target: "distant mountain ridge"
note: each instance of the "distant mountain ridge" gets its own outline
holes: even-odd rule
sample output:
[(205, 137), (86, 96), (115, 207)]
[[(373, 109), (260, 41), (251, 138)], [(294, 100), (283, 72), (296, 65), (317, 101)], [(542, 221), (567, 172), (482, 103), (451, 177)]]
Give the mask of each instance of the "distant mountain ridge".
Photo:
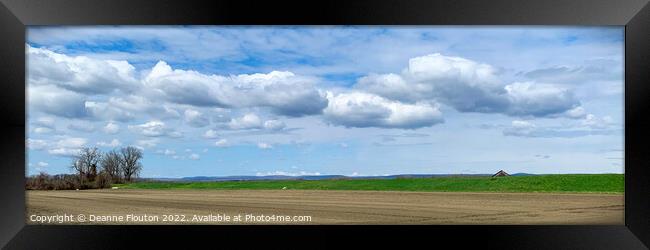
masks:
[[(267, 180), (312, 180), (345, 179), (387, 179), (410, 178), (423, 178), (446, 177), (458, 177), (462, 176), (473, 177), (482, 177), (491, 176), (491, 174), (401, 174), (397, 175), (371, 176), (356, 176), (334, 175), (310, 175), (296, 176), (278, 175), (256, 176), (199, 176), (176, 178), (146, 178), (144, 179), (159, 181), (186, 182), (202, 182), (225, 181), (244, 181)], [(521, 173), (516, 173), (511, 176), (529, 176), (535, 174)]]

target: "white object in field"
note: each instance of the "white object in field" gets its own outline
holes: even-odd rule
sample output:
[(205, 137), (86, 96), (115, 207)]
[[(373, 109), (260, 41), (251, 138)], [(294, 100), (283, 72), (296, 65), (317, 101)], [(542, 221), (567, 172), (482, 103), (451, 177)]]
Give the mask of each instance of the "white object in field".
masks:
[(79, 189), (76, 189), (76, 191), (79, 191)]
[(120, 187), (112, 187), (112, 189), (118, 189)]
[(286, 187), (281, 188), (284, 190), (285, 190), (288, 188)]

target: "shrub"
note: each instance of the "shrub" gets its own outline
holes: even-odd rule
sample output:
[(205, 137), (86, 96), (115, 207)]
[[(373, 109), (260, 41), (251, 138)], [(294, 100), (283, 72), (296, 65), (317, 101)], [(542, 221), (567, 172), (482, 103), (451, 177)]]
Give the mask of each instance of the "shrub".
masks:
[(31, 190), (71, 190), (80, 188), (78, 184), (78, 176), (64, 174), (51, 176), (44, 173), (39, 173), (41, 174), (35, 176), (27, 177), (26, 182), (26, 189)]
[(38, 174), (38, 175), (28, 179), (26, 183), (27, 187), (27, 189), (48, 190), (54, 189), (53, 188), (52, 184), (51, 186), (50, 176), (43, 172), (42, 172)]
[(57, 189), (64, 190), (71, 190), (80, 188), (79, 184), (78, 177), (77, 175), (72, 175), (67, 174), (63, 175), (58, 175), (57, 182), (55, 185), (56, 190)]
[(94, 187), (97, 188), (101, 189), (102, 188), (108, 188), (111, 186), (111, 182), (110, 177), (109, 175), (103, 172), (96, 176), (95, 183)]

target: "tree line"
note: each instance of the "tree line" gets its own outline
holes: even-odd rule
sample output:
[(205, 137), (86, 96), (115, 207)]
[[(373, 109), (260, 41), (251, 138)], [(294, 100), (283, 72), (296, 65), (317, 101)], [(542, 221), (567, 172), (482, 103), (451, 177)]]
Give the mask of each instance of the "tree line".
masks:
[(27, 177), (26, 189), (42, 189), (46, 190), (59, 189), (75, 189), (106, 188), (112, 186), (110, 184), (132, 182), (137, 178), (142, 169), (141, 159), (143, 158), (143, 154), (142, 150), (132, 146), (112, 150), (104, 153), (97, 148), (83, 147), (77, 155), (73, 156), (70, 168), (75, 174), (64, 174), (51, 176), (43, 172), (36, 176)]

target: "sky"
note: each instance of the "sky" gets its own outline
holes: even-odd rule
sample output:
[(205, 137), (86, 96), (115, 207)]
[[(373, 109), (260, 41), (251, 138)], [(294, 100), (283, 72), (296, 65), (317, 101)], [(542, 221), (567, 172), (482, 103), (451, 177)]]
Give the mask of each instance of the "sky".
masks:
[(32, 26), (27, 29), (27, 126), (26, 151), (28, 175), (44, 172), (51, 174), (70, 173), (71, 157), (83, 147), (96, 147), (105, 152), (119, 147), (134, 146), (144, 150), (142, 177), (230, 176), (235, 175), (329, 175), (363, 176), (401, 174), (490, 174), (502, 169), (510, 173), (556, 174), (563, 173), (623, 173), (623, 117), (624, 29), (620, 26), (297, 26)]

